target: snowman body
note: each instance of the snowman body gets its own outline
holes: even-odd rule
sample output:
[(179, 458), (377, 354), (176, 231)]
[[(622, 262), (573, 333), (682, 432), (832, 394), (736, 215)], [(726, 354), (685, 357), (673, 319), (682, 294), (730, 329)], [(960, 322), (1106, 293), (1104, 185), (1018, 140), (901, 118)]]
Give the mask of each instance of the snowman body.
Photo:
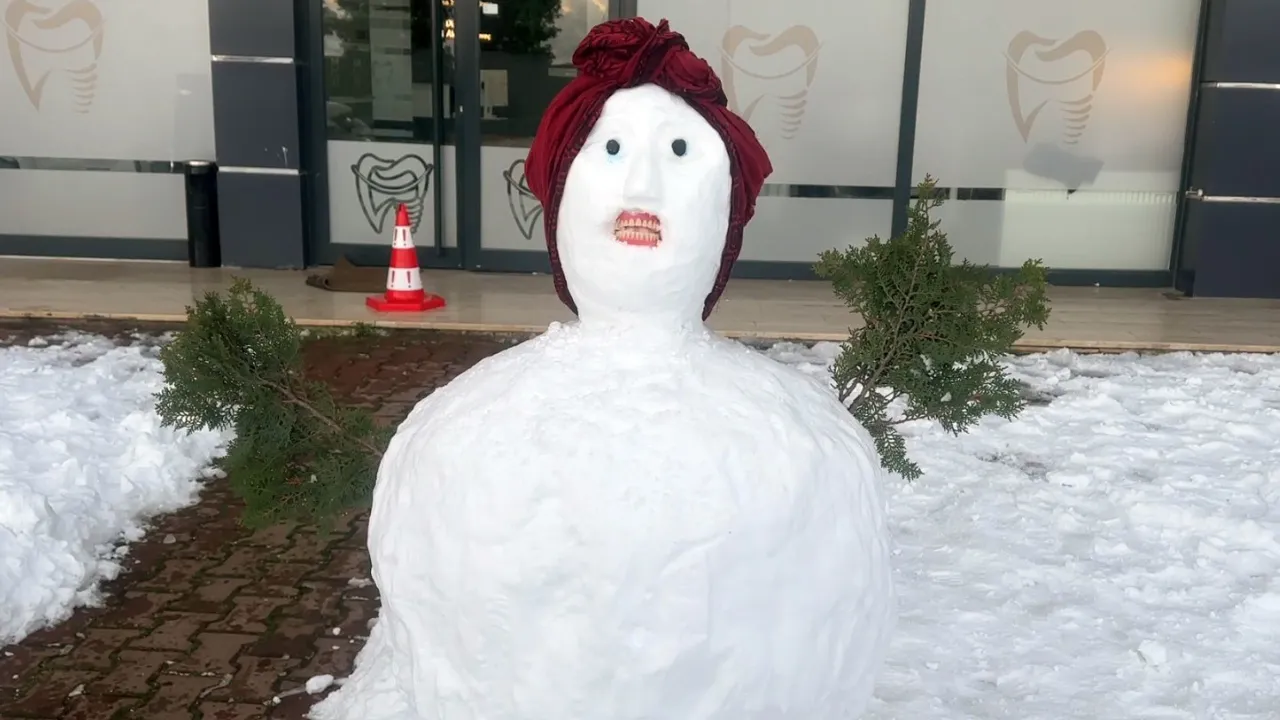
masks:
[(460, 720), (552, 720), (564, 718), (719, 720), (847, 720), (865, 709), (895, 613), (874, 444), (827, 388), (749, 348), (705, 333), (641, 347), (624, 345), (612, 334), (567, 325), (487, 360), (419, 404), (399, 430), (381, 467), (370, 524), (369, 545), (384, 606), (352, 683), (344, 692), (373, 702), (340, 717)]
[(350, 679), (311, 712), (315, 720), (853, 720), (865, 709), (896, 617), (879, 465), (872, 440), (827, 386), (742, 345), (716, 336), (702, 324), (702, 308), (721, 265), (730, 213), (731, 163), (719, 133), (683, 100), (651, 84), (617, 91), (607, 102), (568, 171), (557, 217), (559, 258), (580, 319), (483, 361), (422, 401), (399, 428), (380, 465), (369, 526), (369, 548), (383, 609)]

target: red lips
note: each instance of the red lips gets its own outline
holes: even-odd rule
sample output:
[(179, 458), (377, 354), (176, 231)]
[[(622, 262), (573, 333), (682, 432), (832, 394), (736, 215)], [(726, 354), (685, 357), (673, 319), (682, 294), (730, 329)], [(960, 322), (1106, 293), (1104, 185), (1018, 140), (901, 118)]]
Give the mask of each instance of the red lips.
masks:
[(623, 211), (618, 217), (615, 222), (614, 234), (616, 239), (623, 244), (640, 247), (657, 247), (661, 242), (661, 226), (659, 218), (651, 213), (640, 211)]

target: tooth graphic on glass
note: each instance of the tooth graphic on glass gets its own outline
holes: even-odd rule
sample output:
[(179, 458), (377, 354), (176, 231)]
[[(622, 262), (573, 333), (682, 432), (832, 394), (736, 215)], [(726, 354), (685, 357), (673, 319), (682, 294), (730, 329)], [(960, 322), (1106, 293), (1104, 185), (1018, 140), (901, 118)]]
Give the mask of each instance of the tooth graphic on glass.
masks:
[(8, 57), (19, 84), (33, 107), (38, 110), (56, 100), (81, 113), (89, 112), (95, 97), (98, 78), (98, 63), (103, 47), (104, 20), (99, 8), (89, 0), (71, 0), (67, 2), (54, 2), (50, 0), (10, 0), (3, 14)]
[(510, 210), (520, 232), (527, 240), (531, 240), (537, 221), (542, 215), (542, 207), (529, 188), (525, 171), (525, 159), (518, 159), (503, 173), (507, 186), (507, 192)]
[(731, 108), (749, 122), (759, 133), (767, 135), (766, 129), (775, 130), (784, 139), (792, 139), (799, 131), (804, 115), (810, 89), (816, 75), (820, 41), (810, 26), (794, 25), (772, 36), (738, 24), (727, 29), (722, 39), (721, 56), (721, 78)]
[(1096, 31), (1086, 30), (1062, 40), (1043, 37), (1029, 31), (1020, 32), (1010, 41), (1006, 54), (1006, 82), (1009, 105), (1016, 128), (1022, 138), (1031, 148), (1024, 161), (1024, 169), (1033, 174), (1060, 182), (1071, 192), (1096, 180), (1103, 164), (1101, 160), (1083, 153), (1080, 148), (1094, 113), (1098, 89), (1104, 77), (1108, 50), (1104, 39)]
[(410, 153), (393, 160), (380, 157), (372, 153), (365, 153), (351, 167), (360, 204), (365, 217), (373, 231), (380, 234), (386, 229), (388, 219), (400, 203), (405, 203), (410, 216), (412, 232), (417, 233), (434, 167), (418, 155)]

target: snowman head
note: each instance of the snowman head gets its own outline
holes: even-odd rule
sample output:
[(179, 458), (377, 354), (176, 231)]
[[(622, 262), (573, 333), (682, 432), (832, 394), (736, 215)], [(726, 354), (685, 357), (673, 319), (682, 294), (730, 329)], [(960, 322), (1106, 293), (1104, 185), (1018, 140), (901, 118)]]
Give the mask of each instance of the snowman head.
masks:
[(590, 32), (573, 56), (580, 75), (558, 94), (546, 111), (525, 164), (529, 187), (543, 205), (545, 230), (557, 292), (566, 305), (583, 316), (648, 315), (707, 318), (721, 294), (741, 248), (743, 228), (753, 213), (756, 197), (771, 168), (767, 155), (749, 126), (729, 109), (720, 82), (708, 64), (690, 51), (683, 37), (669, 30), (665, 20), (655, 26), (639, 18), (602, 23)]
[(702, 314), (720, 268), (729, 222), (731, 184), (729, 155), (718, 133), (682, 99), (653, 84), (617, 91), (608, 100), (567, 174), (558, 214), (557, 245), (566, 287), (583, 319), (637, 313), (697, 320)]

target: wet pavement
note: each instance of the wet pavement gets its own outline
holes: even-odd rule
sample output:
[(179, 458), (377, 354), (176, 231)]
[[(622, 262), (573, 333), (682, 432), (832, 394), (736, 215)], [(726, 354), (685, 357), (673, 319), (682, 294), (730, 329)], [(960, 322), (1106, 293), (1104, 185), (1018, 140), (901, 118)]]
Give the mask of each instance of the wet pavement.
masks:
[[(252, 532), (240, 525), (242, 507), (225, 479), (211, 482), (197, 505), (157, 519), (145, 538), (130, 546), (128, 570), (103, 586), (105, 601), (101, 607), (79, 609), (67, 622), (35, 633), (17, 645), (0, 648), (0, 719), (157, 720), (233, 720), (303, 718), (315, 699), (300, 689), (311, 676), (347, 676), (379, 607), (376, 589), (371, 583), (364, 513), (350, 514), (327, 534), (306, 525), (283, 524)], [(329, 383), (339, 399), (374, 410), (381, 422), (398, 423), (416, 402), (486, 356), (509, 346), (515, 339), (469, 334), (406, 331), (369, 338), (334, 337), (316, 340), (308, 346), (308, 374)], [(102, 333), (130, 343), (133, 332), (165, 332), (173, 326), (85, 322), (67, 323), (0, 321), (0, 344), (20, 343), (67, 328)]]

